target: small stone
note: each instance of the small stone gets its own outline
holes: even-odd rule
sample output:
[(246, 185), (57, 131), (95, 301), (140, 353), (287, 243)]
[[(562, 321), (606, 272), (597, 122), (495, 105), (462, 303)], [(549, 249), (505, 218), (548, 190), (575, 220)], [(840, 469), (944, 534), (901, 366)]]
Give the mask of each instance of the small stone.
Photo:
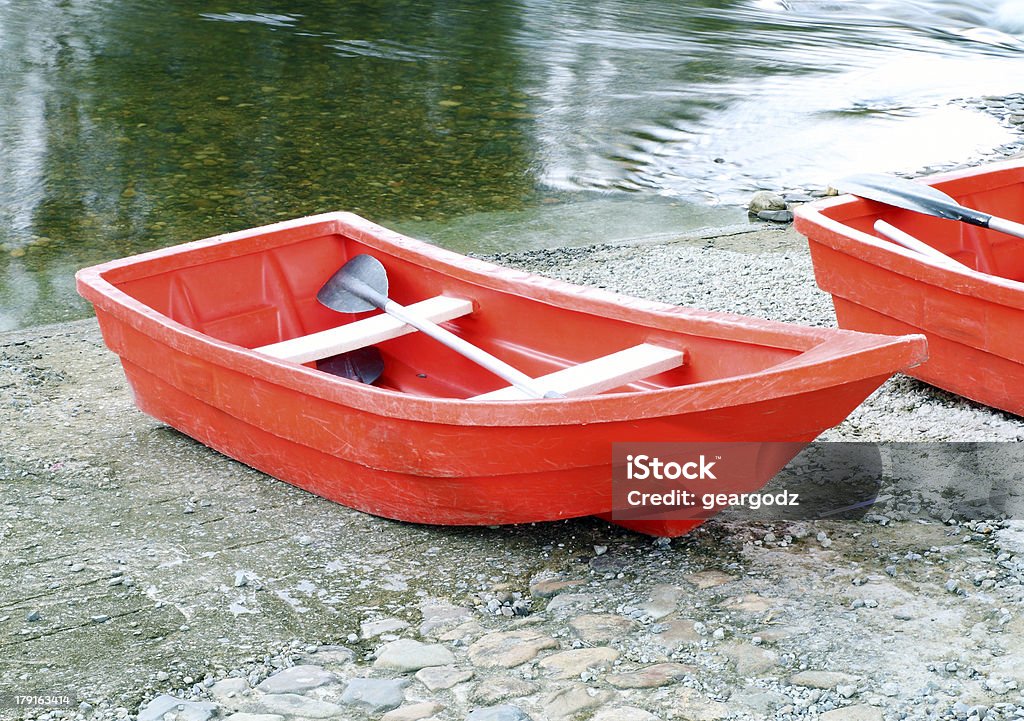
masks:
[(586, 614), (573, 619), (568, 623), (578, 637), (587, 644), (598, 645), (605, 645), (633, 631), (636, 625), (633, 621), (620, 615), (612, 614)]
[(41, 619), (41, 613), (37, 610), (32, 610), (25, 615), (25, 620), (29, 622), (35, 622)]
[(756, 215), (764, 211), (779, 211), (786, 210), (786, 201), (782, 196), (774, 192), (765, 190), (755, 192), (748, 204), (748, 213)]
[(161, 682), (166, 681), (170, 678), (169, 674), (165, 671), (159, 671), (155, 676), (156, 680)]
[(388, 712), (381, 717), (381, 721), (418, 721), (430, 717), (444, 709), (443, 705), (439, 703), (431, 701), (422, 702), (400, 707)]
[(423, 668), (433, 666), (447, 666), (455, 663), (455, 656), (446, 648), (438, 644), (427, 644), (410, 639), (400, 639), (385, 645), (378, 650), (374, 667), (397, 671), (402, 673), (417, 671)]
[(617, 650), (607, 647), (598, 647), (569, 650), (548, 656), (539, 662), (539, 666), (551, 672), (552, 677), (556, 679), (564, 679), (577, 678), (584, 672), (591, 669), (606, 667), (616, 660), (620, 655)]
[(269, 677), (257, 686), (257, 690), (267, 694), (278, 694), (301, 693), (307, 690), (328, 684), (337, 680), (335, 675), (319, 666), (311, 665), (301, 665), (285, 669)]
[(517, 706), (506, 705), (487, 708), (473, 709), (466, 717), (466, 721), (532, 721), (530, 716)]
[(453, 666), (435, 666), (422, 668), (414, 676), (431, 692), (448, 689), (458, 684), (473, 679), (474, 671), (470, 669), (463, 669)]
[(354, 678), (348, 684), (340, 699), (343, 704), (355, 706), (370, 714), (380, 714), (398, 707), (404, 702), (404, 690), (410, 681), (406, 679), (384, 679)]
[(90, 616), (90, 622), (94, 624), (101, 624), (105, 623), (109, 621), (111, 617), (108, 615), (102, 614)]
[(836, 686), (836, 693), (844, 698), (850, 698), (857, 694), (857, 685), (849, 684), (841, 684)]
[(387, 618), (378, 620), (363, 622), (360, 626), (360, 634), (363, 639), (370, 639), (385, 634), (398, 632), (409, 628), (410, 624), (402, 619), (394, 618)]
[(632, 672), (609, 674), (606, 679), (609, 684), (620, 689), (658, 688), (679, 680), (690, 674), (696, 674), (696, 667), (675, 663), (660, 663)]
[(541, 701), (541, 705), (548, 718), (557, 719), (569, 718), (587, 710), (596, 709), (612, 700), (615, 696), (611, 691), (590, 689), (580, 682), (547, 694)]
[(529, 629), (492, 633), (484, 636), (468, 648), (469, 658), (474, 665), (483, 668), (493, 668), (498, 667), (511, 668), (522, 664), (535, 658), (541, 650), (557, 648), (558, 642), (554, 639)]
[(257, 711), (264, 713), (277, 714), (284, 716), (294, 716), (312, 719), (324, 719), (345, 716), (345, 710), (337, 704), (311, 698), (298, 694), (268, 694), (261, 697)]
[(884, 721), (883, 711), (879, 708), (867, 705), (855, 705), (827, 711), (819, 716), (819, 721)]
[[(772, 222), (783, 223), (789, 223), (793, 221), (794, 217), (793, 212), (789, 210), (763, 210), (756, 213), (758, 219)], [(825, 546), (825, 542), (821, 545)]]

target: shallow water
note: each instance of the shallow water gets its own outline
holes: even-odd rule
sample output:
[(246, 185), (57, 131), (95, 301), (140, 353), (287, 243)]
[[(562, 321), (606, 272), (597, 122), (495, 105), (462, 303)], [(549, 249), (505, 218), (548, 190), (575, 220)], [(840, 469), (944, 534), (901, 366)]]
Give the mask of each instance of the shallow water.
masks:
[(856, 170), (911, 170), (973, 160), (1018, 137), (970, 100), (1024, 90), (1024, 0), (815, 2), (797, 0), (544, 2), (535, 0), (437, 2), (406, 0), (296, 4), (270, 0), (258, 6), (211, 0), (156, 3), (133, 0), (0, 0), (0, 330), (87, 315), (88, 307), (74, 294), (72, 273), (82, 265), (200, 237), (325, 210), (348, 209), (463, 251), (489, 251), (669, 233), (694, 227), (744, 221), (741, 205), (756, 188), (804, 188)]

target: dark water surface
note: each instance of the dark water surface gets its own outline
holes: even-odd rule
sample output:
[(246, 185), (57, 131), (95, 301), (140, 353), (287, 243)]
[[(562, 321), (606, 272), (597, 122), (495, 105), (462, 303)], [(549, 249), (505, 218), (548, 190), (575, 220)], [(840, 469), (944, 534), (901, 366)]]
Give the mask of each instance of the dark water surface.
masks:
[(663, 233), (744, 220), (740, 204), (757, 188), (807, 187), (855, 170), (905, 170), (972, 159), (1016, 138), (1012, 132), (972, 104), (952, 100), (1024, 92), (1024, 0), (817, 2), (757, 0), (679, 1), (395, 0), (248, 3), (187, 0), (0, 0), (0, 330), (87, 315), (88, 307), (74, 294), (72, 274), (80, 266), (144, 250), (310, 213), (343, 208), (463, 251), (490, 251)]

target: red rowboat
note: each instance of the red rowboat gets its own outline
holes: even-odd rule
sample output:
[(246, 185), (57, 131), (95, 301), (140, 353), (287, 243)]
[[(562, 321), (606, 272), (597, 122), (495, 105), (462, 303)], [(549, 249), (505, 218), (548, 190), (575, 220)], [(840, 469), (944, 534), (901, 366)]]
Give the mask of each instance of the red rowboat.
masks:
[[(393, 519), (434, 524), (502, 524), (610, 514), (613, 442), (727, 441), (808, 442), (843, 418), (896, 370), (924, 359), (924, 340), (867, 335), (832, 329), (810, 328), (648, 302), (502, 268), (415, 241), (347, 213), (330, 213), (212, 238), (87, 268), (77, 274), (78, 291), (93, 303), (107, 345), (119, 356), (140, 409), (229, 456), (345, 506)], [(525, 400), (497, 377), (421, 333), (376, 311), (353, 316), (333, 312), (316, 301), (317, 291), (349, 258), (368, 253), (386, 266), (392, 298), (570, 397)], [(385, 372), (373, 387), (316, 370), (315, 359), (375, 343), (385, 360)], [(700, 520), (620, 522), (655, 535), (682, 535)]]
[[(818, 286), (831, 294), (840, 327), (869, 332), (894, 334), (921, 333), (927, 336), (930, 360), (906, 372), (914, 377), (973, 400), (1020, 415), (1024, 412), (1024, 240), (988, 229), (849, 196), (843, 196), (807, 205), (797, 211), (796, 229), (808, 237)], [(1018, 161), (928, 177), (924, 180), (965, 206), (1012, 220), (1024, 220), (1024, 163)], [(881, 237), (872, 229), (876, 220), (885, 221), (967, 267), (938, 262)]]

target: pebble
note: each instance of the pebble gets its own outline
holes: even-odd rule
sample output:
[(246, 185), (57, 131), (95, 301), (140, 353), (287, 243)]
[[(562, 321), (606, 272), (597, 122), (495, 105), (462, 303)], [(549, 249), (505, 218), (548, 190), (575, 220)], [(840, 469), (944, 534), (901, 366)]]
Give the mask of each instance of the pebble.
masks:
[(386, 644), (377, 650), (377, 657), (373, 667), (397, 671), (401, 673), (414, 672), (426, 667), (437, 666), (447, 666), (455, 663), (455, 658), (451, 651), (439, 644), (427, 644), (410, 639), (399, 639)]
[(786, 200), (780, 195), (774, 192), (766, 190), (762, 190), (754, 193), (748, 204), (748, 213), (758, 216), (760, 212), (785, 211), (787, 208)]
[(32, 610), (25, 615), (25, 620), (29, 622), (34, 622), (40, 620), (41, 616), (40, 612), (37, 610)]
[(355, 678), (349, 682), (340, 698), (341, 703), (356, 707), (370, 714), (379, 714), (396, 708), (404, 702), (404, 690), (410, 681), (406, 679), (385, 679)]
[(789, 223), (793, 221), (794, 215), (792, 211), (788, 210), (761, 210), (756, 213), (756, 217), (761, 220), (779, 223)]

